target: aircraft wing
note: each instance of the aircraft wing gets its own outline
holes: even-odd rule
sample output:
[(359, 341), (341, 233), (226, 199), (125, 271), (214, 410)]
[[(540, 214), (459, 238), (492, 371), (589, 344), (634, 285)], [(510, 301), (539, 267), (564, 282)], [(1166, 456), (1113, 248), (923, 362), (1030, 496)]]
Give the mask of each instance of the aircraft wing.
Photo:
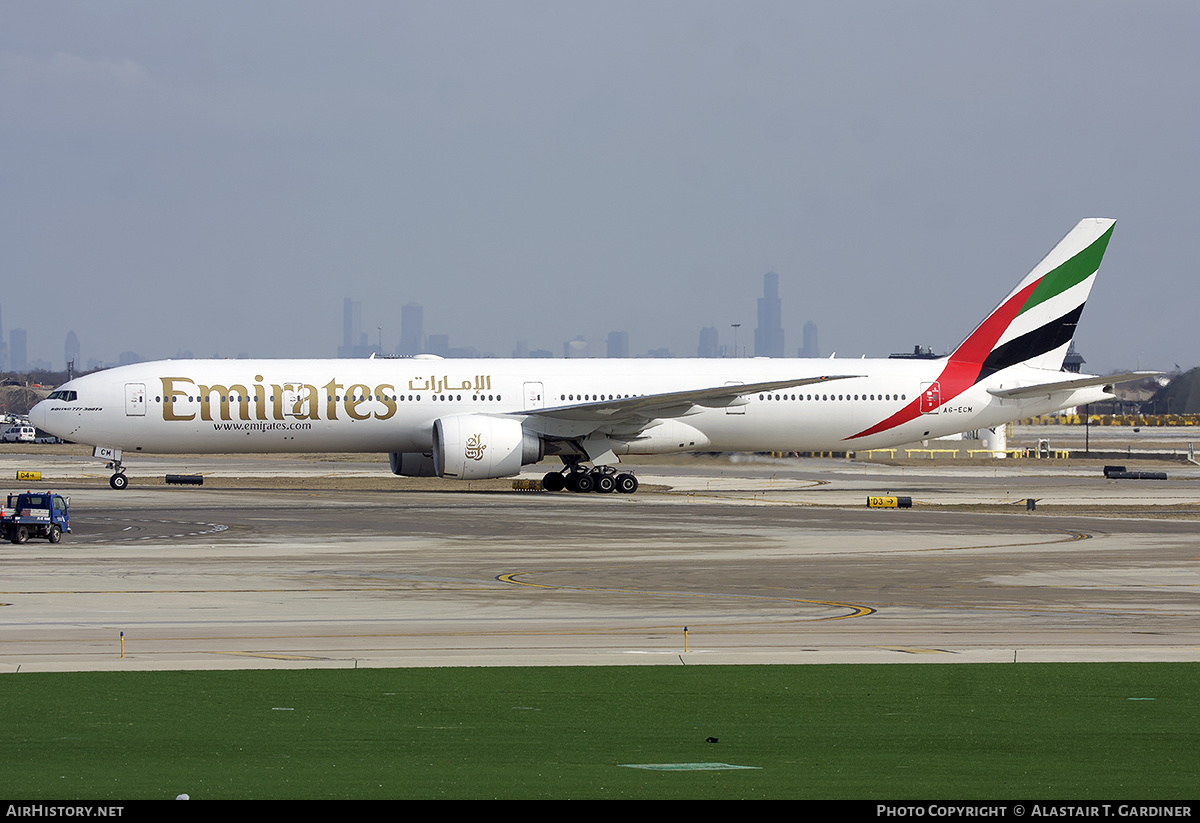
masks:
[(753, 383), (735, 384), (631, 397), (579, 402), (511, 413), (517, 415), (575, 422), (601, 424), (638, 418), (648, 420), (656, 418), (682, 416), (694, 406), (717, 408), (744, 404), (743, 395), (761, 393), (857, 377), (862, 375), (824, 375), (816, 377), (799, 378)]
[(1088, 387), (1114, 385), (1162, 374), (1154, 371), (1138, 371), (1104, 376), (1092, 376), (1006, 389), (988, 389), (988, 393), (1001, 399), (1016, 399), (1072, 391)]

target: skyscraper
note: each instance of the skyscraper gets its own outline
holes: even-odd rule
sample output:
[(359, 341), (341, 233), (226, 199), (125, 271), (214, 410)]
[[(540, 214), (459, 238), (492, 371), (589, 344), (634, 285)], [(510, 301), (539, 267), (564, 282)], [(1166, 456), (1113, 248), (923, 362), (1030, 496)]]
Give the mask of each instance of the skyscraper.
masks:
[(622, 331), (614, 331), (609, 333), (607, 340), (607, 358), (629, 358), (629, 337), (628, 332)]
[(764, 277), (764, 297), (758, 299), (758, 324), (755, 331), (755, 356), (766, 357), (784, 357), (784, 333), (781, 321), (781, 302), (778, 295), (778, 274), (769, 271)]
[(420, 304), (411, 303), (401, 307), (401, 330), (398, 354), (411, 356), (423, 353), (425, 349), (425, 338), (423, 330), (423, 308)]
[(27, 368), (27, 337), (25, 329), (14, 328), (10, 332), (9, 349), (10, 369), (15, 372), (24, 372)]
[(703, 327), (700, 332), (699, 345), (697, 355), (702, 358), (715, 358), (719, 356), (719, 338), (717, 329), (714, 327)]
[(366, 333), (361, 330), (362, 318), (362, 302), (354, 301), (347, 297), (344, 301), (343, 318), (343, 345), (338, 348), (338, 357), (345, 358), (369, 357), (376, 349), (368, 345)]
[(589, 342), (579, 334), (574, 339), (564, 342), (564, 358), (576, 358), (587, 357), (589, 354)]
[(64, 364), (68, 365), (73, 362), (77, 369), (80, 365), (80, 345), (77, 334), (72, 330), (67, 333), (64, 348)]
[(819, 352), (817, 327), (815, 323), (810, 320), (805, 325), (803, 329), (803, 347), (798, 351), (798, 356), (802, 358), (816, 358), (820, 356)]

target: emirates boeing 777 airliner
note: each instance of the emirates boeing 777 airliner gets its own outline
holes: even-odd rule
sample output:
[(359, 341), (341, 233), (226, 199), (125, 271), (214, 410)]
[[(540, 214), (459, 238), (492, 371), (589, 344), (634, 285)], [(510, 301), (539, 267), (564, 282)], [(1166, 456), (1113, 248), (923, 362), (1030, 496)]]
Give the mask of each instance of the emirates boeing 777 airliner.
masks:
[(473, 479), (511, 476), (548, 456), (559, 456), (565, 466), (544, 476), (545, 488), (633, 492), (638, 484), (633, 474), (617, 469), (621, 456), (700, 451), (859, 451), (1000, 425), (1016, 419), (1110, 398), (1113, 384), (1145, 373), (1101, 377), (1063, 373), (1063, 361), (1113, 230), (1113, 219), (1084, 219), (1050, 252), (949, 356), (935, 360), (731, 359), (515, 359), (445, 360), (429, 356), (401, 359), (155, 361), (102, 371), (70, 380), (31, 410), (33, 424), (64, 439), (94, 446), (94, 456), (110, 461), (112, 488), (126, 488), (122, 453), (387, 452), (395, 474)]

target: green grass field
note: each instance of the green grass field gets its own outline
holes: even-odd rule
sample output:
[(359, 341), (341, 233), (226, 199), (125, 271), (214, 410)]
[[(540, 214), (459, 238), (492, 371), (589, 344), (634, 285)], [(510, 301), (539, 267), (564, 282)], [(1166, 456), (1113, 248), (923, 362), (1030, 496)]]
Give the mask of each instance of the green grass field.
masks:
[[(58, 799), (220, 798), (568, 798), (1147, 799), (1194, 798), (1200, 772), (1198, 664), (1066, 664), (412, 669), (30, 674), (0, 676), (4, 718), (0, 785), (5, 798)], [(647, 771), (623, 765), (721, 763), (753, 769)]]

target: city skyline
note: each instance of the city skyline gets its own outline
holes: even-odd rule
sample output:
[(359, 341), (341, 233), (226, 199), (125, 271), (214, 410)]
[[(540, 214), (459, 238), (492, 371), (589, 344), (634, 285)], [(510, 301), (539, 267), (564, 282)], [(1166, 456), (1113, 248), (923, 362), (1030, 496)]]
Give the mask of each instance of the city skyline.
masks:
[[(736, 341), (731, 325), (725, 334), (731, 339), (721, 344), (721, 333), (714, 327), (700, 328), (700, 346), (676, 352), (668, 346), (651, 346), (640, 352), (631, 349), (629, 330), (611, 330), (602, 338), (587, 338), (580, 334), (561, 342), (561, 355), (555, 355), (550, 349), (530, 349), (527, 338), (516, 339), (511, 355), (480, 351), (468, 341), (466, 346), (456, 347), (450, 346), (450, 336), (444, 333), (424, 334), (424, 305), (410, 302), (402, 306), (399, 342), (392, 348), (390, 335), (385, 335), (381, 326), (378, 340), (370, 341), (363, 330), (362, 303), (348, 297), (344, 298), (342, 344), (337, 347), (337, 357), (367, 357), (374, 353), (388, 355), (409, 356), (429, 354), (445, 357), (599, 357), (617, 358), (658, 356), (673, 357), (714, 357), (747, 356), (746, 348)], [(779, 274), (769, 271), (764, 277), (765, 309), (763, 297), (758, 298), (759, 327), (755, 331), (756, 343), (755, 356), (786, 357), (783, 347), (785, 332), (781, 322), (783, 301), (779, 293)], [(815, 344), (816, 325), (812, 320), (805, 322), (802, 333)], [(772, 341), (772, 353), (764, 354), (758, 347), (760, 338)], [(764, 332), (763, 322), (771, 324)]]
[[(400, 307), (400, 326), (394, 335), (392, 329), (376, 323), (374, 336), (369, 331), (374, 313), (364, 320), (363, 302), (347, 296), (342, 301), (340, 343), (334, 346), (336, 358), (368, 357), (374, 354), (406, 356), (429, 354), (445, 357), (645, 357), (649, 356), (682, 357), (747, 356), (746, 337), (738, 341), (731, 323), (723, 333), (715, 327), (700, 327), (701, 345), (676, 350), (669, 346), (648, 346), (643, 352), (631, 349), (629, 330), (611, 330), (600, 337), (588, 339), (580, 335), (562, 342), (559, 356), (549, 349), (529, 349), (528, 338), (517, 338), (510, 354), (482, 351), (468, 340), (465, 346), (453, 347), (448, 333), (424, 334), (424, 305), (410, 302)], [(93, 356), (83, 362), (81, 341), (74, 329), (67, 330), (64, 339), (62, 360), (46, 359), (49, 353), (40, 351), (32, 358), (28, 353), (27, 330), (10, 329), (8, 344), (0, 343), (0, 370), (25, 371), (57, 371), (73, 361), (77, 372), (153, 359), (194, 359), (194, 351), (176, 346), (174, 354), (156, 357), (129, 349), (106, 358)], [(755, 356), (783, 356), (782, 300), (779, 295), (779, 275), (769, 271), (764, 277), (765, 309), (763, 297), (757, 298), (759, 326), (755, 331)], [(771, 355), (758, 349), (760, 337), (774, 341)], [(214, 352), (213, 358), (256, 356), (251, 353)], [(388, 307), (371, 307), (394, 319), (396, 313)], [(0, 342), (3, 338), (3, 306), (0, 302)], [(816, 326), (809, 320), (804, 328), (806, 334)], [(774, 325), (765, 331), (761, 330), (764, 319)], [(20, 367), (8, 354), (18, 352)], [(637, 336), (653, 339), (653, 332)]]

